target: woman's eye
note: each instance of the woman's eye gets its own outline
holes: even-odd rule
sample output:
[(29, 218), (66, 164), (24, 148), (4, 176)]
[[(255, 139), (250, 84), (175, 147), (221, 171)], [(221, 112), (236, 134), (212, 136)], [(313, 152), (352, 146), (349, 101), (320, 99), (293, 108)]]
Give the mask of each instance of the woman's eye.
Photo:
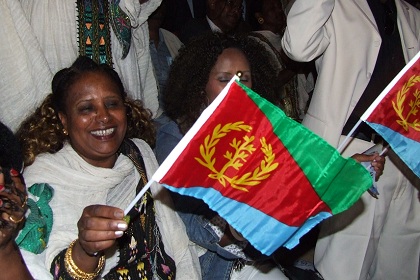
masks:
[(89, 105), (85, 106), (79, 107), (78, 111), (82, 113), (88, 113), (92, 111), (93, 110), (93, 106), (90, 106)]
[(106, 103), (106, 107), (109, 108), (116, 108), (120, 106), (121, 104), (121, 102), (120, 102), (116, 100), (117, 101), (110, 101)]
[(222, 77), (218, 79), (220, 81), (218, 82), (224, 83), (228, 83), (231, 79), (231, 77)]

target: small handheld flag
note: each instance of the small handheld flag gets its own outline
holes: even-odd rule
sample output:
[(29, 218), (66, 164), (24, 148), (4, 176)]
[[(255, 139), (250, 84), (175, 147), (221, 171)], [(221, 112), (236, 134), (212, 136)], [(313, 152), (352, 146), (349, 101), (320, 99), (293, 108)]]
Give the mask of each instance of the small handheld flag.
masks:
[(364, 121), (386, 140), (393, 150), (418, 177), (420, 177), (420, 85), (420, 51), (390, 83), (362, 116), (360, 120)]
[(298, 123), (288, 117), (277, 107), (234, 79), (226, 87), (204, 112), (151, 178), (159, 182), (172, 191), (202, 199), (206, 203), (249, 241), (253, 246), (264, 254), (269, 255), (281, 246), (291, 248), (298, 244), (300, 238), (318, 223), (324, 219), (347, 209), (371, 186), (372, 180), (367, 170), (353, 159), (345, 159), (328, 143)]

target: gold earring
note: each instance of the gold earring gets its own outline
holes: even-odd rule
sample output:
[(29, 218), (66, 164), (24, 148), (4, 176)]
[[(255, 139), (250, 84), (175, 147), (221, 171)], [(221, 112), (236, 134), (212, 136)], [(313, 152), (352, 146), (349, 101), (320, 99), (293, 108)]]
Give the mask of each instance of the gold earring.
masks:
[(68, 135), (68, 133), (66, 129), (64, 128), (63, 127), (62, 131), (64, 135)]
[(258, 23), (261, 24), (265, 23), (264, 22), (264, 19), (261, 17), (258, 18)]

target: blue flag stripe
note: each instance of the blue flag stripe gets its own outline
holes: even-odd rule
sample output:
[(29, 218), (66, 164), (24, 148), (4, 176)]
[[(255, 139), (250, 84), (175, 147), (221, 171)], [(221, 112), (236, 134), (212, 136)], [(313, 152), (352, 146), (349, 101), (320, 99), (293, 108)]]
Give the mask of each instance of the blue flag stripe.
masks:
[[(259, 251), (266, 255), (270, 255), (281, 246), (291, 249), (299, 243), (299, 239), (317, 224), (321, 221), (331, 216), (331, 213), (326, 212), (322, 212), (313, 217), (309, 218), (301, 227), (292, 227), (280, 222), (268, 215), (244, 203), (225, 197), (219, 192), (212, 188), (196, 187), (182, 188), (178, 188), (163, 184), (169, 190), (180, 194), (195, 197), (201, 199), (222, 217), (234, 228), (239, 232)], [(251, 217), (245, 220), (244, 217)]]

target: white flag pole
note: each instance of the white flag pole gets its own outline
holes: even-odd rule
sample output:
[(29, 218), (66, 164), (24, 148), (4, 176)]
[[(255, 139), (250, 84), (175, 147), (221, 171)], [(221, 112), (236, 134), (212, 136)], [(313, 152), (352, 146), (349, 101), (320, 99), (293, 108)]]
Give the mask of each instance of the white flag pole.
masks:
[(124, 211), (124, 215), (127, 215), (128, 213), (140, 199), (150, 187), (154, 181), (155, 180), (149, 180), (147, 183), (136, 196), (132, 201), (126, 208)]
[(346, 136), (342, 143), (341, 143), (337, 149), (340, 154), (342, 153), (342, 152), (349, 142), (351, 137), (352, 137), (355, 131), (361, 123), (362, 121), (360, 118), (358, 121), (348, 134)]

